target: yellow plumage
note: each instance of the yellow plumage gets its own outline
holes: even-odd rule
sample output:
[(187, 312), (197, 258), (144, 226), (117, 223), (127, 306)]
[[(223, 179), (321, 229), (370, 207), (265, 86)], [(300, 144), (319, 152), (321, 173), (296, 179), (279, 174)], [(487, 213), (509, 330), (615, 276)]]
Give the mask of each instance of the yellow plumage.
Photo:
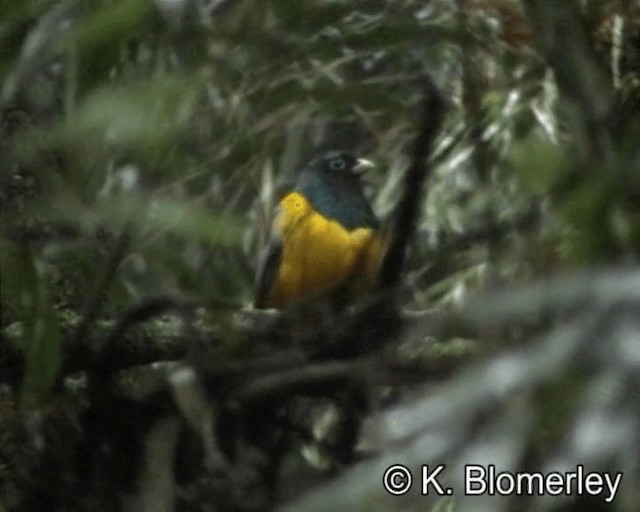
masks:
[(291, 192), (281, 200), (278, 213), (274, 221), (274, 230), (279, 233), (282, 250), (279, 266), (267, 300), (269, 307), (284, 307), (299, 298), (316, 295), (351, 281), (370, 281), (376, 276), (381, 262), (384, 244), (371, 228), (361, 228), (347, 230), (337, 221), (324, 217), (312, 208), (310, 203), (299, 192)]

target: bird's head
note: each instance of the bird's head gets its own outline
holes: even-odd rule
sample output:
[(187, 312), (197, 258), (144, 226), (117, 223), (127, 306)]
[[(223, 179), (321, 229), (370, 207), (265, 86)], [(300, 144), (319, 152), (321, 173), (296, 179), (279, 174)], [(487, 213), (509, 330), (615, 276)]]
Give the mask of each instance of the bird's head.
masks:
[(342, 224), (350, 228), (362, 225), (373, 225), (377, 223), (362, 189), (361, 176), (363, 172), (372, 168), (373, 164), (367, 160), (357, 158), (348, 153), (336, 151), (328, 151), (306, 165), (298, 177), (296, 188), (308, 198), (312, 206), (329, 217), (340, 220)]
[(302, 172), (320, 175), (330, 181), (350, 181), (357, 182), (363, 173), (373, 168), (374, 164), (368, 160), (361, 158), (357, 158), (346, 152), (332, 151), (328, 151), (310, 162)]

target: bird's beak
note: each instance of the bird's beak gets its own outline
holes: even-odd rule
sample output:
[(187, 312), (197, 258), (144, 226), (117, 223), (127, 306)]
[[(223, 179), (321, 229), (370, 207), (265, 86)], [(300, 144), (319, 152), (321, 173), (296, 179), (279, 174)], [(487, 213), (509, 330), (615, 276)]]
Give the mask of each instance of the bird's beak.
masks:
[(358, 158), (355, 165), (353, 168), (353, 172), (357, 175), (361, 175), (370, 170), (375, 168), (375, 164), (369, 160), (361, 158)]

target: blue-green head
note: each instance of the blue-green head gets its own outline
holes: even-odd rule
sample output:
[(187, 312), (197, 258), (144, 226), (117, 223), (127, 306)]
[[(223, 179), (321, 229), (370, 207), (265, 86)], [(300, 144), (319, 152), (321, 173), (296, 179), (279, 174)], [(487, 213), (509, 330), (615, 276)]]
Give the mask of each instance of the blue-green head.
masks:
[(301, 172), (296, 181), (296, 190), (304, 195), (308, 199), (315, 210), (327, 217), (337, 221), (347, 229), (352, 230), (360, 227), (377, 228), (379, 224), (363, 191), (361, 176), (362, 172), (373, 166), (368, 160), (358, 159), (347, 153), (336, 151), (329, 151), (308, 163)]

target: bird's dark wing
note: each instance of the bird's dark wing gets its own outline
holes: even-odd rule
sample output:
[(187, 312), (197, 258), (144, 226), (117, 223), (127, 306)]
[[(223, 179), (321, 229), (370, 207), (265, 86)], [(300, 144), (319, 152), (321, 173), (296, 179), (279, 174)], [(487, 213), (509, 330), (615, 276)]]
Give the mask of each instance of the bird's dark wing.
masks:
[(260, 259), (256, 282), (256, 290), (254, 307), (262, 309), (268, 307), (267, 302), (273, 283), (277, 275), (281, 260), (282, 254), (282, 243), (277, 237), (273, 237), (267, 248)]
[[(259, 258), (255, 286), (254, 308), (268, 308), (267, 301), (274, 281), (277, 275), (281, 260), (282, 254), (282, 243), (274, 221), (271, 226), (268, 238), (269, 242)], [(291, 180), (281, 181), (277, 186), (276, 191), (276, 195), (279, 201), (295, 188), (295, 182)], [(276, 206), (274, 218), (277, 218), (280, 208)]]

